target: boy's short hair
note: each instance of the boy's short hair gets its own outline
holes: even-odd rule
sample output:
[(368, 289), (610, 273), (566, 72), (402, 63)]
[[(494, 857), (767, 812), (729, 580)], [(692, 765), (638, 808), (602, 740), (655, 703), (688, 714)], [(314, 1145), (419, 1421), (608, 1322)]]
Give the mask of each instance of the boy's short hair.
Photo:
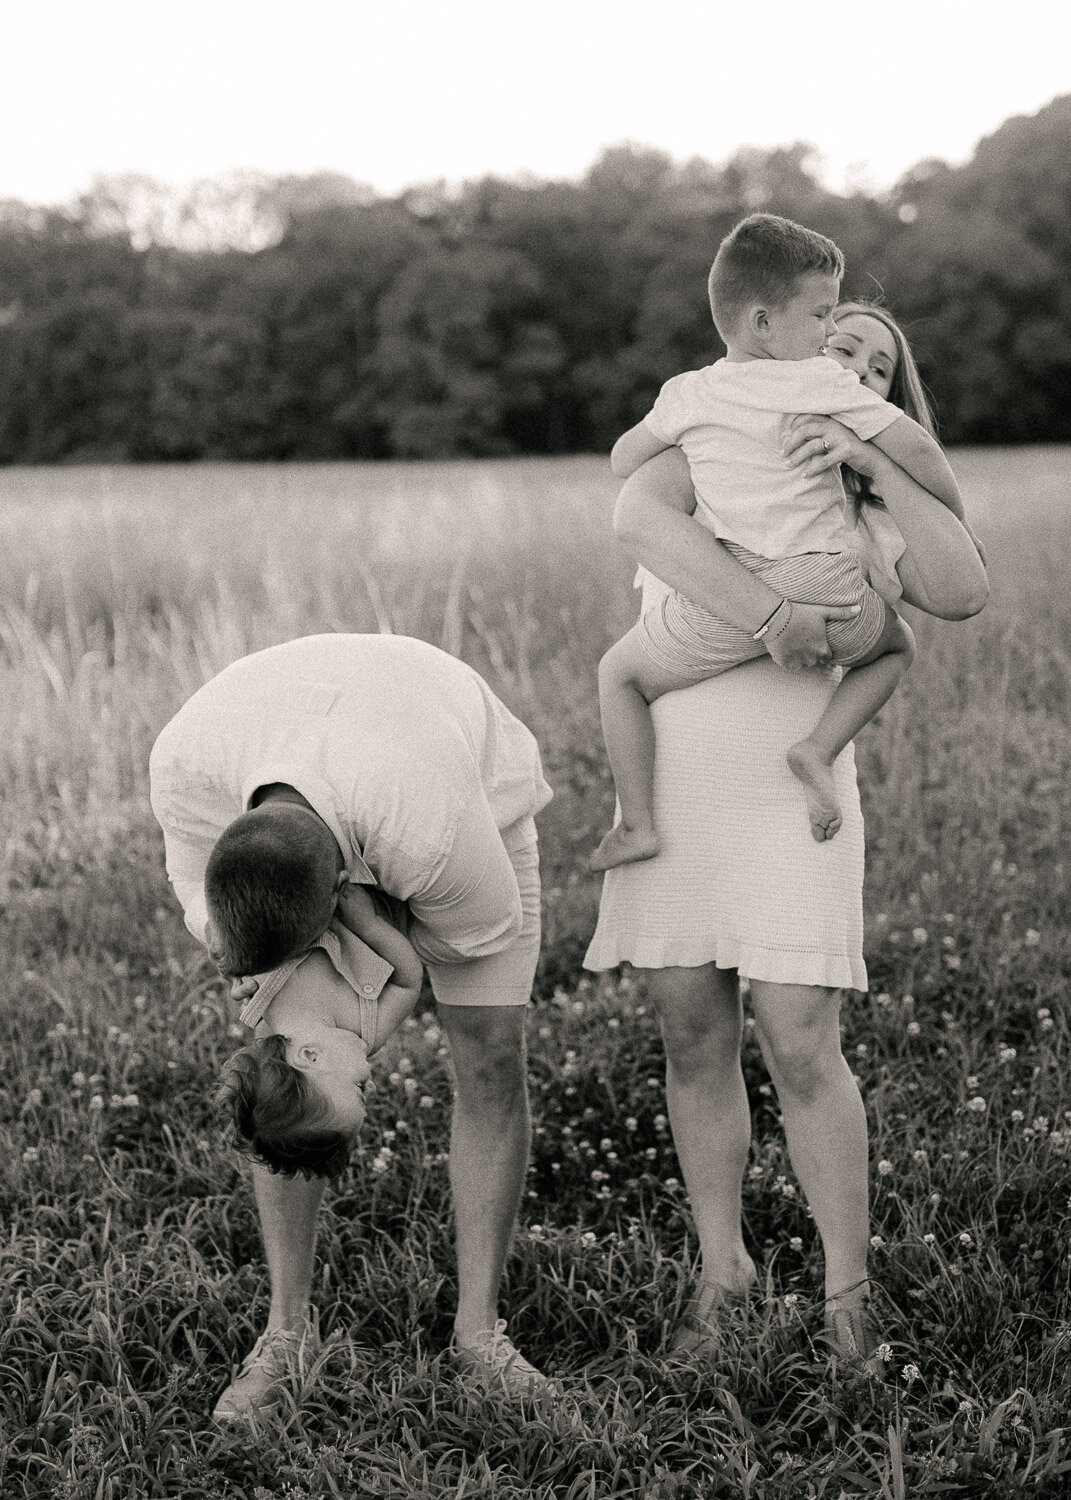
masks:
[(354, 1136), (331, 1128), (327, 1123), (331, 1106), (315, 1092), (302, 1072), (289, 1064), (285, 1056), (286, 1038), (275, 1033), (246, 1045), (228, 1059), (217, 1095), (217, 1104), (230, 1115), (245, 1153), (278, 1174), (309, 1178), (338, 1176), (347, 1164)]
[(746, 309), (758, 302), (780, 307), (791, 297), (799, 278), (811, 272), (842, 277), (844, 270), (843, 254), (832, 240), (789, 219), (766, 213), (754, 213), (740, 222), (721, 242), (707, 281), (713, 321), (724, 342), (734, 334)]
[(221, 834), (210, 855), (205, 872), (205, 895), (209, 913), (217, 928), (222, 947), (217, 959), (221, 972), (232, 977), (258, 974), (274, 968), (315, 941), (325, 924), (323, 914), (329, 893), (326, 889), (322, 845), (311, 820), (289, 819), (283, 829), (272, 819), (248, 814), (235, 819)]

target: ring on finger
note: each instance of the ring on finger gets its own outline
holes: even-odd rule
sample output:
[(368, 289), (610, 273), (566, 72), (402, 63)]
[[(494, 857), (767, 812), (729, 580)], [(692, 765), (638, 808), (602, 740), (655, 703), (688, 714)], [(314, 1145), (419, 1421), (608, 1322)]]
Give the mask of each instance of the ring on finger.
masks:
[(830, 450), (830, 446), (827, 439), (823, 436), (822, 441), (823, 451), (828, 454)]

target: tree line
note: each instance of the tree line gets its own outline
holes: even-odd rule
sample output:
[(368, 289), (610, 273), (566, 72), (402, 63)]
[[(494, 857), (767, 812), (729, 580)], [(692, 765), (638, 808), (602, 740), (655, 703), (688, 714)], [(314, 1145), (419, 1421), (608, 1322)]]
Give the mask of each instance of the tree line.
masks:
[(1071, 442), (1071, 98), (1068, 94), (1032, 116), (1009, 119), (960, 167), (932, 159), (916, 166), (887, 194), (835, 194), (822, 185), (805, 144), (768, 151), (745, 149), (719, 166), (698, 158), (681, 165), (657, 150), (622, 145), (605, 151), (579, 182), (485, 178), (455, 189), (433, 184), (383, 198), (338, 175), (275, 179), (251, 174), (203, 185), (182, 200), (144, 178), (105, 179), (66, 210), (0, 203), (0, 463), (72, 460), (323, 459), (567, 453), (603, 449), (644, 413), (665, 377), (723, 353), (707, 309), (705, 278), (717, 243), (739, 218), (756, 208), (786, 214), (833, 237), (847, 255), (844, 294), (882, 300), (908, 328), (947, 443)]

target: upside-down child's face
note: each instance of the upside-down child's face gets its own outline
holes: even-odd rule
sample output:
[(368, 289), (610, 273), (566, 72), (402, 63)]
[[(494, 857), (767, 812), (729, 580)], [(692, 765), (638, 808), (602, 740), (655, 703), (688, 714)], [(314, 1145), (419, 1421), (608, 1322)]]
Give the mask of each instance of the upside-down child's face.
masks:
[(836, 276), (813, 272), (799, 276), (792, 296), (782, 304), (764, 310), (765, 326), (763, 343), (769, 357), (780, 360), (803, 360), (819, 356), (836, 330), (833, 314), (839, 295), (840, 281)]
[(896, 341), (892, 333), (881, 320), (859, 313), (852, 313), (843, 317), (837, 324), (836, 332), (828, 343), (827, 354), (843, 366), (856, 372), (862, 384), (873, 390), (884, 399), (888, 399), (897, 368), (899, 357)]
[(330, 1127), (344, 1133), (356, 1133), (364, 1122), (365, 1114), (364, 1086), (371, 1075), (367, 1043), (355, 1032), (332, 1026), (316, 1025), (301, 1029), (287, 1039), (286, 1060), (304, 1072), (309, 1083), (330, 1105)]

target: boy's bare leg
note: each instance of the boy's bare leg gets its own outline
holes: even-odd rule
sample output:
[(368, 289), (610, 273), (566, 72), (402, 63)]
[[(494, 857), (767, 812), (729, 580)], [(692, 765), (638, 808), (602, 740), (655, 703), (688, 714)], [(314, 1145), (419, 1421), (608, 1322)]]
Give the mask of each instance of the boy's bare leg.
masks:
[(789, 768), (803, 784), (812, 834), (817, 842), (833, 838), (841, 826), (841, 812), (832, 770), (835, 759), (892, 695), (914, 656), (914, 637), (908, 625), (887, 605), (885, 630), (871, 653), (844, 674), (812, 734), (787, 750)]
[(600, 712), (605, 743), (621, 811), (620, 821), (601, 839), (590, 861), (592, 870), (599, 871), (653, 857), (659, 849), (652, 808), (655, 750), (655, 739), (650, 704), (665, 693), (689, 684), (698, 679), (678, 677), (654, 663), (640, 642), (638, 629), (634, 627), (603, 656), (599, 669)]

